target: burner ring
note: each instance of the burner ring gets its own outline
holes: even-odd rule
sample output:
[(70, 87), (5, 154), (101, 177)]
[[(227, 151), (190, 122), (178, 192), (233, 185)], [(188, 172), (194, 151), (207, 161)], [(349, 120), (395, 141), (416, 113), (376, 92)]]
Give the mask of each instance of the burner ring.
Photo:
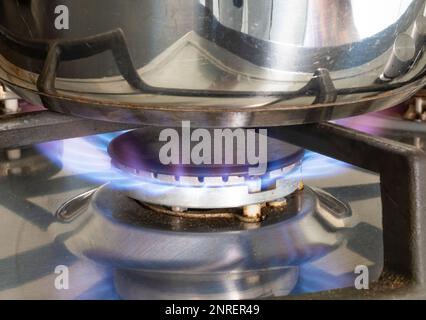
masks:
[[(149, 299), (188, 298), (188, 287), (199, 296), (211, 299), (228, 299), (236, 296), (247, 299), (261, 297), (266, 295), (279, 296), (289, 294), (296, 283), (300, 264), (323, 257), (342, 243), (344, 236), (340, 229), (352, 226), (353, 220), (350, 209), (344, 204), (325, 192), (307, 187), (291, 196), (287, 208), (268, 215), (266, 220), (257, 224), (244, 223), (238, 220), (216, 219), (205, 221), (160, 215), (145, 208), (122, 193), (107, 186), (102, 187), (93, 194), (88, 206), (72, 223), (71, 229), (69, 224), (55, 226), (55, 234), (67, 233), (66, 247), (76, 256), (88, 258), (114, 269), (116, 289), (123, 298)], [(174, 291), (169, 291), (172, 282)]]
[(284, 198), (298, 189), (301, 181), (301, 164), (304, 150), (300, 148), (272, 138), (268, 138), (267, 172), (262, 175), (252, 176), (248, 165), (162, 165), (159, 160), (159, 151), (162, 145), (158, 139), (161, 128), (144, 128), (129, 132), (118, 137), (111, 142), (108, 149), (113, 165), (120, 170), (132, 175), (138, 183), (124, 190), (128, 196), (139, 201), (162, 206), (190, 209), (212, 209), (245, 207), (273, 201)]
[[(135, 268), (143, 270), (185, 272), (190, 271), (229, 271), (236, 267), (254, 269), (265, 267), (265, 261), (269, 261), (275, 266), (288, 265), (295, 261), (302, 262), (324, 253), (341, 242), (342, 236), (338, 231), (351, 225), (354, 221), (350, 209), (340, 201), (320, 190), (307, 187), (291, 196), (286, 208), (267, 215), (267, 220), (256, 224), (245, 223), (235, 219), (212, 219), (208, 221), (198, 219), (182, 218), (159, 214), (148, 209), (124, 194), (106, 185), (99, 189), (92, 195), (88, 206), (78, 217), (73, 223), (83, 223), (67, 241), (70, 250), (79, 256), (85, 256), (99, 261), (103, 260), (114, 267)], [(249, 252), (249, 258), (240, 259), (249, 244), (258, 248), (259, 252)], [(198, 254), (194, 256), (194, 248), (199, 248)], [(173, 255), (173, 266), (170, 262), (169, 255)], [(237, 253), (229, 256), (226, 251)], [(282, 246), (282, 241), (287, 242), (286, 246)], [(165, 250), (159, 251), (157, 245)]]
[[(248, 179), (244, 177), (229, 177), (226, 183), (222, 183), (222, 177), (210, 177), (206, 178), (201, 182), (197, 177), (181, 177), (178, 181), (174, 176), (160, 175), (156, 175), (146, 172), (142, 174), (139, 172), (138, 176), (146, 177), (139, 185), (123, 190), (128, 196), (139, 201), (169, 207), (177, 207), (195, 209), (210, 209), (233, 208), (270, 202), (283, 198), (291, 194), (299, 188), (301, 179), (300, 165), (296, 164), (288, 167), (277, 170), (267, 175), (267, 179), (256, 178), (254, 179)], [(264, 183), (267, 187), (265, 189), (261, 188)]]

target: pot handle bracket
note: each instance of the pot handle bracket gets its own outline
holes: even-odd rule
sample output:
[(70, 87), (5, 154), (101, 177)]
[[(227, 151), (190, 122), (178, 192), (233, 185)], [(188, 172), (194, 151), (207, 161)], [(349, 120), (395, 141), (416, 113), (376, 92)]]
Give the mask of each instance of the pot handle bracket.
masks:
[(39, 76), (37, 82), (37, 89), (47, 97), (46, 101), (48, 105), (53, 102), (48, 97), (57, 95), (55, 84), (56, 77), (59, 66), (62, 61), (78, 60), (99, 54), (110, 50), (112, 53), (117, 66), (121, 74), (128, 83), (133, 87), (143, 91), (148, 91), (149, 87), (143, 81), (137, 72), (128, 49), (124, 34), (120, 28), (112, 31), (94, 36), (76, 40), (70, 40), (54, 41), (49, 44), (46, 57), (42, 71)]

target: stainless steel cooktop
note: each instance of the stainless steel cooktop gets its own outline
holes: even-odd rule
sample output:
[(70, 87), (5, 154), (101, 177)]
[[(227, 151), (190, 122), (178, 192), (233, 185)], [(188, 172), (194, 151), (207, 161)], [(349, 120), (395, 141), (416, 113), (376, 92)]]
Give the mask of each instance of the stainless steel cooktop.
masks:
[[(75, 232), (72, 225), (62, 226), (55, 216), (56, 210), (68, 200), (100, 185), (99, 177), (102, 173), (107, 176), (100, 179), (108, 179), (108, 170), (105, 162), (106, 156), (98, 142), (110, 139), (110, 135), (60, 141), (49, 143), (48, 149), (58, 153), (58, 159), (49, 158), (37, 146), (7, 151), (1, 161), (0, 208), (2, 218), (0, 250), (0, 298), (5, 299), (17, 298), (22, 299), (121, 299), (115, 288), (113, 279), (114, 269), (106, 263), (96, 263), (88, 258), (78, 258), (70, 252), (64, 242), (69, 232)], [(303, 180), (306, 186), (321, 188), (350, 205), (354, 216), (358, 219), (356, 227), (344, 231), (345, 239), (341, 246), (319, 259), (306, 262), (301, 266), (296, 288), (292, 290), (292, 294), (300, 294), (353, 286), (356, 275), (355, 268), (360, 265), (369, 266), (371, 280), (377, 279), (382, 267), (381, 212), (379, 177), (374, 174), (313, 153), (308, 153), (305, 157), (303, 168)], [(69, 290), (59, 290), (55, 289), (56, 267), (61, 265), (69, 267)], [(92, 162), (91, 169), (98, 167), (101, 173), (87, 172), (83, 165), (87, 161)], [(96, 152), (86, 154), (91, 147)], [(287, 246), (284, 240), (281, 246)]]

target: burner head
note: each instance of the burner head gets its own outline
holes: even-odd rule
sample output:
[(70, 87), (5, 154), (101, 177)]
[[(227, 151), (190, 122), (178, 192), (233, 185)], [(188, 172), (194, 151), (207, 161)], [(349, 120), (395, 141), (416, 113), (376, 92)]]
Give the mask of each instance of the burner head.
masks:
[[(135, 180), (140, 181), (139, 185), (133, 186), (126, 191), (129, 196), (140, 201), (174, 208), (197, 209), (231, 208), (262, 204), (284, 198), (299, 188), (301, 163), (305, 150), (276, 139), (267, 138), (267, 152), (266, 171), (255, 175), (252, 170), (253, 166), (242, 164), (200, 164), (166, 165), (162, 164), (159, 158), (160, 150), (166, 143), (159, 141), (161, 128), (145, 128), (123, 134), (112, 141), (109, 147), (109, 153), (115, 167), (135, 176)], [(238, 148), (233, 149), (233, 163), (237, 163)], [(226, 156), (225, 143), (222, 143), (222, 158)], [(260, 133), (255, 133), (255, 141), (261, 141)], [(260, 208), (244, 208), (250, 211), (260, 212)], [(190, 151), (198, 142), (192, 142), (189, 146)], [(210, 128), (211, 136), (215, 135)]]
[[(113, 140), (110, 144), (108, 150), (114, 164), (118, 167), (127, 169), (134, 172), (142, 171), (179, 177), (180, 176), (204, 177), (231, 176), (249, 176), (250, 165), (241, 165), (237, 164), (237, 149), (233, 154), (234, 159), (233, 164), (184, 164), (176, 165), (172, 164), (166, 165), (162, 164), (159, 159), (160, 149), (164, 146), (165, 142), (159, 141), (160, 134), (163, 129), (156, 127), (148, 127), (129, 132), (122, 135)], [(303, 149), (279, 140), (272, 138), (267, 138), (267, 170), (268, 172), (295, 164), (301, 160), (304, 153)], [(222, 163), (225, 163), (225, 142), (222, 145)], [(190, 151), (199, 142), (190, 141)], [(214, 137), (214, 129), (207, 129), (210, 133), (210, 137)], [(256, 142), (259, 138), (259, 134), (256, 132)], [(238, 129), (246, 132), (251, 129)], [(211, 150), (214, 150), (213, 141)], [(180, 128), (175, 130), (179, 132)]]

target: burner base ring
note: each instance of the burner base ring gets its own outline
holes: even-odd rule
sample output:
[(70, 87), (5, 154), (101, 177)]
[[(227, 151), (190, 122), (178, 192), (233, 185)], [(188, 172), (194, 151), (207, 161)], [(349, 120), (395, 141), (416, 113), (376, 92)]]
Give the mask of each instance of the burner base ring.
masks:
[(242, 300), (274, 296), (288, 296), (296, 286), (299, 276), (299, 268), (296, 266), (289, 266), (270, 270), (259, 270), (247, 272), (243, 272), (198, 274), (142, 272), (126, 270), (116, 270), (114, 273), (114, 284), (119, 295), (125, 299), (136, 300), (189, 300), (195, 298), (206, 300)]
[[(65, 242), (66, 247), (77, 256), (89, 259), (109, 267), (114, 271), (116, 286), (123, 298), (148, 298), (152, 299), (187, 298), (191, 295), (188, 288), (199, 297), (203, 296), (207, 299), (254, 298), (287, 295), (296, 283), (299, 265), (324, 256), (339, 246), (345, 238), (339, 229), (353, 226), (350, 208), (325, 192), (307, 187), (290, 196), (286, 207), (268, 214), (266, 220), (259, 223), (244, 223), (236, 219), (190, 219), (163, 215), (149, 210), (136, 201), (106, 185), (95, 191), (84, 210), (79, 209), (80, 215), (67, 225), (66, 231), (73, 230)], [(175, 292), (170, 291), (170, 285), (174, 286)]]

